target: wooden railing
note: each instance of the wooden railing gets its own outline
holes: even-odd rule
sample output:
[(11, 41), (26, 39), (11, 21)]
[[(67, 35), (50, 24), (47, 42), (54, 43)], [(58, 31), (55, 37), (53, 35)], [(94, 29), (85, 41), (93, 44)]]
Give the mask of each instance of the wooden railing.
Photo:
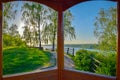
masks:
[(66, 54), (72, 54), (74, 57), (75, 53), (75, 49), (73, 48), (68, 48), (70, 47), (66, 48), (65, 49)]

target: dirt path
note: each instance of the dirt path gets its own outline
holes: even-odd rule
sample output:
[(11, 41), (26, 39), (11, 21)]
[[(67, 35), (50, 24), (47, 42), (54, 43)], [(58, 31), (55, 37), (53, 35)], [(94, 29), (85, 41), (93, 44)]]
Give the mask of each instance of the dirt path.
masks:
[(64, 66), (65, 68), (69, 68), (73, 69), (74, 67), (74, 62), (73, 61), (69, 56), (65, 55), (64, 56)]
[[(52, 66), (49, 66), (41, 68), (36, 69), (35, 71), (45, 71), (53, 69), (57, 69), (57, 54), (55, 52), (51, 52), (52, 56), (53, 55), (50, 61), (50, 64), (52, 64)], [(69, 56), (65, 55), (64, 56), (64, 68), (68, 69), (66, 68), (70, 69), (74, 69), (74, 63)]]
[[(72, 68), (73, 69), (74, 68), (74, 63), (73, 60), (71, 60), (71, 58), (68, 56), (67, 55), (64, 55), (64, 66), (65, 68)], [(53, 56), (55, 56), (56, 59), (57, 59), (57, 54), (55, 52), (51, 52), (53, 54)], [(56, 60), (57, 61), (57, 60)]]

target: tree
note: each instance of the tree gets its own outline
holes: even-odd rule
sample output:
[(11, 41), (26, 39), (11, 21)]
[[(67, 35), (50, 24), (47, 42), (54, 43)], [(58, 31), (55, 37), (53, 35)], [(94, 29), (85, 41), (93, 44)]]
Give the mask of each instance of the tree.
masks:
[(76, 38), (75, 31), (75, 30), (71, 23), (72, 23), (73, 17), (72, 12), (71, 14), (70, 10), (68, 10), (64, 12), (64, 34), (65, 40), (67, 38), (71, 39), (75, 39)]
[(3, 45), (4, 47), (11, 46), (25, 46), (25, 45), (20, 36), (18, 31), (17, 30), (17, 26), (16, 25), (12, 25), (9, 29), (9, 33), (4, 33), (3, 38)]
[(111, 50), (116, 51), (116, 47), (117, 39), (116, 41), (117, 37), (117, 23), (116, 19), (117, 21), (116, 14), (117, 10), (115, 6), (114, 8), (109, 8), (109, 10), (107, 10), (101, 9), (98, 16), (97, 15), (96, 20), (94, 24), (95, 26), (94, 35), (98, 38), (99, 42), (98, 41), (99, 47), (102, 51), (103, 50)]
[[(26, 44), (29, 44), (27, 45), (32, 46), (32, 39), (37, 36), (34, 35), (34, 34), (36, 27), (34, 26), (36, 26), (34, 18), (35, 13), (34, 15), (34, 6), (33, 5), (29, 3), (25, 3), (22, 7), (22, 13), (23, 11), (22, 16), (22, 20), (23, 20), (25, 24), (26, 25), (22, 27), (24, 28), (23, 35), (23, 39), (25, 40)], [(33, 33), (33, 34), (32, 35), (32, 33)], [(33, 36), (34, 36), (34, 37), (33, 38)], [(34, 42), (35, 42), (35, 41), (34, 40)], [(33, 43), (33, 45), (34, 45), (34, 44)]]
[(9, 46), (19, 46), (25, 43), (21, 40), (18, 30), (17, 32), (17, 28), (18, 29), (17, 25), (13, 24), (13, 21), (16, 17), (17, 10), (14, 8), (17, 7), (17, 3), (15, 2), (7, 2), (9, 3), (4, 3), (3, 6), (3, 45), (4, 47)]
[(20, 36), (18, 30), (18, 26), (16, 24), (12, 24), (12, 25), (9, 29), (9, 34), (12, 36)]
[(22, 37), (26, 44), (27, 45), (31, 46), (32, 42), (31, 41), (31, 33), (29, 27), (30, 26), (24, 26), (23, 36)]
[(44, 5), (37, 4), (35, 7), (37, 11), (36, 12), (36, 18), (38, 22), (38, 28), (39, 42), (39, 49), (42, 49), (41, 44), (41, 39), (42, 41), (41, 37), (42, 39), (41, 34), (42, 36), (41, 32), (41, 28), (45, 27), (45, 26), (47, 23), (47, 7), (43, 6)]
[[(42, 37), (44, 42), (46, 43), (51, 42), (52, 44), (52, 51), (56, 50), (55, 49), (55, 42), (57, 38), (56, 39), (57, 35), (57, 18), (58, 20), (57, 16), (57, 12), (52, 10), (53, 9), (49, 9), (50, 13), (49, 18), (49, 22), (51, 22), (47, 25), (46, 26), (45, 28), (44, 26), (42, 33), (43, 33)], [(66, 38), (70, 38), (71, 39), (75, 38), (75, 31), (71, 24), (72, 19), (73, 17), (70, 11), (71, 10), (67, 10), (64, 14), (64, 35)]]
[(7, 33), (9, 29), (8, 22), (9, 20), (10, 22), (13, 18), (14, 20), (17, 12), (18, 11), (13, 8), (18, 4), (11, 2), (7, 2), (9, 3), (4, 3), (3, 6), (3, 33)]
[[(44, 26), (46, 23), (45, 19), (46, 21), (47, 17), (47, 14), (46, 16), (47, 10), (45, 9), (48, 9), (44, 6), (36, 3), (25, 3), (23, 7), (22, 6), (23, 15), (23, 19), (25, 22), (26, 23), (27, 21), (27, 26), (29, 26), (29, 28), (27, 29), (23, 29), (26, 30), (30, 31), (31, 34), (29, 35), (33, 38), (28, 37), (32, 40), (30, 41), (33, 41), (33, 45), (35, 44), (36, 45), (34, 42), (39, 43), (39, 47), (41, 50), (41, 28), (44, 27)], [(24, 36), (25, 38), (25, 35)]]
[(50, 23), (45, 27), (44, 27), (42, 32), (43, 36), (42, 34), (43, 40), (46, 44), (47, 43), (50, 41), (52, 44), (52, 51), (56, 50), (55, 49), (55, 43), (57, 31), (57, 12), (49, 8), (50, 13), (49, 16), (49, 21)]

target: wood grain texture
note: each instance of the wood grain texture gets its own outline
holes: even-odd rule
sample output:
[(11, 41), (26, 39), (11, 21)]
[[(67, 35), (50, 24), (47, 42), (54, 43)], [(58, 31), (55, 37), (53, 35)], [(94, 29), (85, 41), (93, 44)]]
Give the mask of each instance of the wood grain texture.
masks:
[(68, 70), (64, 70), (63, 73), (63, 80), (116, 80), (116, 78), (115, 77), (111, 77), (102, 75), (95, 74), (86, 72), (74, 71), (70, 70), (72, 71)]
[(57, 80), (57, 70), (49, 70), (51, 71), (38, 72), (26, 74), (16, 75), (9, 76), (3, 77), (3, 80)]
[(2, 80), (2, 2), (0, 2), (0, 80)]
[(118, 0), (117, 7), (118, 17), (117, 22), (118, 26), (117, 24), (118, 32), (118, 40), (117, 49), (118, 47), (117, 52), (117, 72), (116, 70), (117, 74), (116, 72), (117, 76), (117, 80), (120, 80), (120, 1)]
[(63, 8), (59, 7), (58, 16), (58, 28), (57, 33), (58, 31), (57, 38), (57, 59), (58, 57), (57, 61), (58, 65), (57, 63), (58, 71), (58, 80), (62, 80), (62, 74), (63, 76), (62, 72), (64, 68), (64, 36), (63, 32), (64, 34), (63, 25), (63, 14), (62, 9)]
[[(57, 59), (58, 63), (57, 62), (58, 66), (58, 70), (52, 70), (43, 72), (39, 72), (27, 74), (16, 75), (4, 77), (2, 79), (2, 2), (14, 1), (18, 1), (16, 0), (2, 0), (0, 3), (0, 80), (120, 80), (120, 7), (119, 9), (120, 3), (119, 0), (117, 0), (119, 2), (118, 5), (118, 46), (117, 44), (118, 48), (117, 65), (117, 78), (114, 77), (104, 76), (99, 75), (90, 73), (80, 72), (67, 70), (63, 70), (64, 66), (64, 38), (63, 34), (64, 36), (63, 27), (63, 11), (64, 11), (69, 8), (81, 2), (89, 1), (87, 0), (25, 0), (28, 1), (32, 1), (44, 4), (54, 9), (54, 10), (58, 11), (58, 37), (57, 44), (58, 52), (57, 50), (58, 56), (58, 61)], [(116, 0), (109, 0), (112, 1), (116, 1)]]

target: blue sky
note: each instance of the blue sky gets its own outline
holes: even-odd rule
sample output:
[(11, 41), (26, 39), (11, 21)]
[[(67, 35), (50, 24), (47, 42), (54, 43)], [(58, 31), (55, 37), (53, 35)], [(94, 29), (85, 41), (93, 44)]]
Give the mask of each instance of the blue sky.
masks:
[(73, 14), (74, 18), (72, 22), (73, 27), (74, 26), (76, 33), (77, 37), (76, 35), (76, 40), (71, 40), (73, 41), (67, 40), (65, 42), (66, 44), (70, 43), (75, 44), (87, 44), (91, 43), (93, 44), (98, 42), (98, 38), (97, 40), (96, 37), (94, 35), (94, 27), (95, 17), (98, 16), (98, 12), (99, 12), (101, 8), (107, 9), (106, 10), (112, 7), (116, 7), (117, 5), (117, 3), (116, 2), (106, 1), (87, 1), (89, 2), (84, 2), (76, 5), (68, 9), (71, 10), (72, 14)]
[[(117, 3), (116, 2), (106, 1), (90, 1), (86, 2), (80, 3), (70, 8), (69, 9), (73, 15), (74, 19), (73, 18), (72, 25), (74, 26), (76, 33), (76, 39), (74, 40), (68, 40), (70, 39), (65, 40), (65, 44), (88, 44), (92, 43), (93, 44), (98, 42), (98, 41), (94, 35), (94, 27), (95, 17), (98, 16), (98, 12), (99, 12), (101, 8), (103, 8), (107, 10), (108, 9), (111, 7), (113, 7), (117, 6)], [(18, 25), (20, 33), (22, 33), (23, 29), (22, 31), (22, 26), (24, 26), (24, 24), (21, 20), (21, 6), (23, 5), (22, 1), (20, 1), (18, 7), (17, 6), (18, 11), (17, 18), (12, 22), (15, 23)]]

